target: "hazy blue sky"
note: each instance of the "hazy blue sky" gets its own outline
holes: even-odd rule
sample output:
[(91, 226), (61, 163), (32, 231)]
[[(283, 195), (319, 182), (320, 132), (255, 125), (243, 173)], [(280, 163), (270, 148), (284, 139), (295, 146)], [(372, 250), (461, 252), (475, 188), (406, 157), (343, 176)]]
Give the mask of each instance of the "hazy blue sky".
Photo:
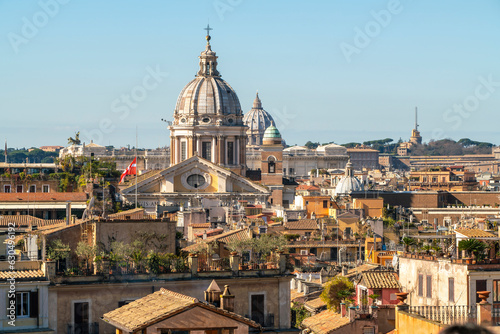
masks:
[[(205, 48), (204, 29), (209, 19), (212, 27), (212, 47), (219, 57), (219, 69), (223, 77), (237, 92), (244, 112), (250, 110), (257, 89), (265, 109), (271, 113), (288, 144), (302, 144), (307, 140), (342, 143), (390, 137), (408, 139), (414, 123), (414, 107), (419, 106), (419, 122), (424, 141), (446, 137), (457, 139), (465, 137), (500, 144), (499, 118), (500, 100), (500, 1), (441, 1), (299, 1), (229, 0), (135, 1), (51, 0), (29, 1), (0, 0), (0, 139), (7, 138), (10, 147), (62, 145), (79, 130), (86, 141), (92, 136), (102, 144), (120, 146), (135, 145), (135, 126), (139, 129), (139, 146), (152, 148), (169, 144), (169, 133), (161, 118), (171, 120), (177, 96), (181, 90), (194, 76), (198, 67), (198, 55)], [(131, 107), (124, 107), (121, 96), (133, 92), (137, 98)], [(150, 79), (149, 72), (162, 72)], [(144, 79), (149, 90), (144, 89)]]

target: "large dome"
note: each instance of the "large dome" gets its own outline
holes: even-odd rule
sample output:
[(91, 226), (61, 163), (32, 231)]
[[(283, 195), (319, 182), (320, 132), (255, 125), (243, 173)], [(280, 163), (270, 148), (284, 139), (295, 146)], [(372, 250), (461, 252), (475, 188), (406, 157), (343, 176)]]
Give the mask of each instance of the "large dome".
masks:
[(242, 125), (242, 117), (243, 117), (239, 100), (233, 88), (225, 81), (221, 78), (217, 68), (217, 57), (215, 52), (211, 50), (210, 39), (208, 35), (206, 49), (199, 55), (199, 69), (195, 78), (188, 83), (182, 90), (178, 97), (174, 113), (174, 125)]
[(241, 109), (238, 97), (232, 87), (225, 81), (219, 77), (197, 77), (184, 87), (179, 96), (176, 105), (175, 112), (180, 115), (213, 114), (229, 115), (233, 114), (237, 115), (241, 113)]
[(346, 172), (344, 177), (340, 180), (335, 189), (335, 196), (348, 196), (352, 192), (363, 191), (363, 184), (359, 180), (359, 179), (354, 176), (354, 173), (352, 164), (349, 160), (346, 166)]
[(257, 92), (253, 105), (252, 109), (246, 113), (243, 119), (244, 124), (248, 127), (247, 132), (249, 145), (261, 145), (263, 140), (264, 133), (274, 122), (272, 116), (266, 111), (262, 107), (262, 103)]

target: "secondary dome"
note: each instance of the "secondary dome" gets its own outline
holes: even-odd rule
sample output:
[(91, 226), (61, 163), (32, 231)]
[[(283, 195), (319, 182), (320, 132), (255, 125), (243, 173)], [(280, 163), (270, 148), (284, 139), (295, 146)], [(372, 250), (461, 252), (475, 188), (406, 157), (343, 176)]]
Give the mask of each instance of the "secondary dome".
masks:
[(211, 50), (210, 39), (208, 35), (206, 48), (199, 56), (199, 64), (200, 68), (195, 78), (184, 87), (178, 97), (174, 113), (174, 124), (206, 124), (231, 125), (242, 124), (242, 113), (240, 103), (236, 93), (230, 85), (220, 77), (217, 67), (217, 57), (215, 52)]
[(346, 166), (345, 176), (340, 180), (335, 189), (335, 196), (346, 196), (353, 192), (359, 191), (363, 191), (363, 184), (359, 180), (359, 179), (354, 176), (354, 172), (352, 164), (349, 160)]
[(248, 144), (257, 146), (262, 145), (263, 136), (267, 128), (271, 126), (274, 121), (271, 115), (266, 111), (262, 107), (262, 103), (257, 92), (253, 105), (252, 109), (247, 113), (245, 115), (243, 119), (244, 124), (248, 127), (247, 131), (248, 139)]

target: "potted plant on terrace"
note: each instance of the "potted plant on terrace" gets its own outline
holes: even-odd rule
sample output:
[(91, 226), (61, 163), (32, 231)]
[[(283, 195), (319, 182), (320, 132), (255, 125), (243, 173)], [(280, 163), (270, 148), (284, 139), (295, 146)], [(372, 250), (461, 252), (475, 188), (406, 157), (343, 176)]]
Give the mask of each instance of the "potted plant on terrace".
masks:
[[(479, 261), (484, 260), (485, 256), (484, 251), (488, 248), (487, 244), (479, 240), (471, 238), (472, 239), (467, 239), (459, 241), (458, 247), (460, 251), (466, 251), (467, 256), (472, 256), (471, 255)], [(471, 264), (473, 258), (469, 257), (464, 259), (467, 264)]]

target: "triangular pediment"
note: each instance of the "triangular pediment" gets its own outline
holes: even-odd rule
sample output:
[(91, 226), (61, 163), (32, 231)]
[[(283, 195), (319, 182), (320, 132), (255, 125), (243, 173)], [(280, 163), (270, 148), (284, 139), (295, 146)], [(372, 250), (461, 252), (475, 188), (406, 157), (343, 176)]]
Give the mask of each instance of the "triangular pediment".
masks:
[[(177, 164), (153, 174), (152, 172), (151, 176), (143, 178), (139, 177), (137, 188), (137, 192), (142, 194), (181, 193), (195, 192), (204, 193), (226, 193), (230, 192), (243, 193), (256, 193), (265, 194), (269, 193), (268, 189), (248, 179), (198, 156), (194, 156)], [(123, 195), (130, 195), (135, 193), (135, 183), (121, 190)]]

